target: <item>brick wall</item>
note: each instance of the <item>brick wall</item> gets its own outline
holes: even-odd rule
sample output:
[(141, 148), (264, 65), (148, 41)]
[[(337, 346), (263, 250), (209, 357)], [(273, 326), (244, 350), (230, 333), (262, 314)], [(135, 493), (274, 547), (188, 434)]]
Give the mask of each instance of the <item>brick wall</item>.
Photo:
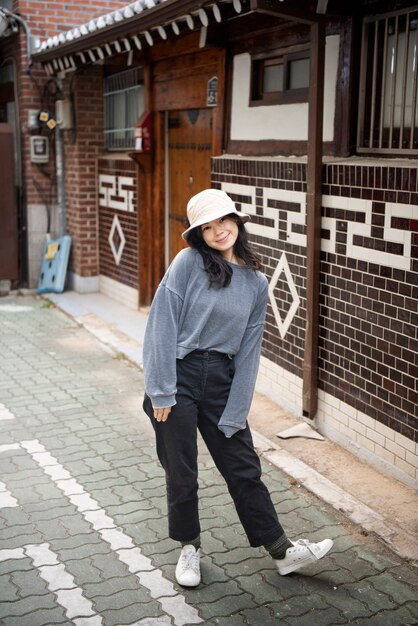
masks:
[(73, 239), (70, 269), (79, 276), (90, 277), (98, 275), (98, 248), (97, 235), (98, 231), (96, 171), (97, 159), (104, 149), (103, 124), (103, 87), (102, 70), (100, 66), (92, 66), (78, 71), (72, 85), (74, 95), (76, 127), (74, 131), (63, 131), (66, 137), (65, 148), (66, 177), (67, 228)]
[[(418, 212), (417, 166), (413, 162), (401, 167), (359, 161), (353, 164), (324, 165), (323, 181), (319, 355), (320, 420), (326, 430), (329, 423), (343, 443), (351, 440), (369, 453), (385, 459), (409, 477), (418, 478), (416, 456), (418, 437)], [(270, 390), (282, 388), (290, 405), (301, 415), (301, 384), (305, 331), (306, 285), (306, 165), (303, 160), (257, 159), (222, 157), (212, 161), (212, 182), (231, 195), (243, 211), (253, 215), (248, 229), (263, 259), (265, 272), (270, 283), (270, 297), (263, 348), (262, 369), (271, 371)]]
[[(20, 0), (14, 2), (14, 11), (26, 20), (33, 35), (37, 35), (43, 39), (68, 30), (74, 26), (87, 22), (92, 18), (126, 5), (125, 0), (98, 1), (86, 3), (79, 0), (74, 0), (70, 3), (58, 0), (47, 2), (43, 0)], [(44, 88), (47, 78), (43, 69), (38, 65), (32, 65), (29, 76), (26, 52), (26, 39), (22, 26), (18, 36), (10, 39), (13, 43), (13, 55), (18, 65), (18, 82), (20, 119), (22, 131), (22, 158), (24, 165), (24, 179), (26, 183), (27, 203), (44, 203), (45, 198), (40, 195), (33, 183), (33, 178), (39, 176), (38, 170), (29, 161), (29, 135), (27, 125), (27, 109), (39, 109), (46, 103)]]
[[(22, 183), (24, 188), (28, 227), (29, 286), (34, 287), (37, 282), (46, 227), (46, 217), (45, 204), (49, 204), (52, 214), (52, 236), (56, 234), (57, 217), (54, 151), (54, 133), (44, 129), (40, 132), (49, 135), (51, 156), (49, 164), (41, 168), (45, 175), (29, 161), (30, 132), (28, 128), (28, 110), (46, 108), (54, 114), (54, 98), (45, 88), (48, 79), (40, 65), (33, 65), (29, 71), (26, 50), (26, 38), (24, 30), (21, 26), (17, 35), (0, 42), (2, 53), (6, 48), (8, 54), (15, 60), (17, 69), (18, 110), (21, 132)], [(58, 0), (47, 2), (43, 0), (16, 0), (13, 5), (13, 11), (25, 19), (33, 35), (37, 35), (43, 39), (69, 29), (73, 26), (88, 22), (91, 18), (127, 5), (124, 0), (83, 2), (79, 0), (74, 0), (70, 3)], [(87, 220), (88, 232), (83, 236), (81, 241), (74, 240), (75, 250), (73, 261), (75, 268), (79, 269), (82, 257), (86, 260), (85, 275), (92, 275), (97, 269), (97, 256), (93, 259), (92, 250), (93, 246), (89, 240), (91, 229), (89, 210), (80, 219)], [(81, 221), (77, 226), (77, 236), (82, 230)], [(77, 167), (76, 162), (72, 162), (72, 167)], [(80, 173), (80, 181), (85, 173)]]
[(324, 186), (325, 206), (323, 210), (326, 245), (322, 252), (320, 318), (321, 329), (320, 366), (321, 387), (352, 406), (413, 441), (418, 442), (418, 333), (418, 212), (417, 167), (349, 166), (328, 165), (326, 169)]
[(136, 189), (136, 165), (129, 157), (125, 159), (108, 157), (99, 159), (98, 166), (99, 239), (100, 261), (100, 274), (130, 287), (138, 290), (138, 219)]

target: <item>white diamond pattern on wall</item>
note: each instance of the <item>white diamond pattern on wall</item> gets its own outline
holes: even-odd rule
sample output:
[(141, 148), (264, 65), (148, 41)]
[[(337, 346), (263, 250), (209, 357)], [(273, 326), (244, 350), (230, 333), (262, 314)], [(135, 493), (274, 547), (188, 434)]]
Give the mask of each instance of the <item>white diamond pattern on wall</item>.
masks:
[[(282, 339), (284, 338), (293, 319), (298, 309), (300, 303), (300, 299), (293, 279), (285, 253), (283, 253), (277, 265), (269, 285), (269, 298), (273, 311), (279, 332)], [(274, 292), (282, 273), (284, 273), (287, 281), (287, 285), (293, 300), (283, 320), (279, 310)]]
[(113, 218), (112, 224), (109, 235), (108, 239), (116, 265), (119, 265), (122, 256), (126, 241), (119, 219), (116, 213)]

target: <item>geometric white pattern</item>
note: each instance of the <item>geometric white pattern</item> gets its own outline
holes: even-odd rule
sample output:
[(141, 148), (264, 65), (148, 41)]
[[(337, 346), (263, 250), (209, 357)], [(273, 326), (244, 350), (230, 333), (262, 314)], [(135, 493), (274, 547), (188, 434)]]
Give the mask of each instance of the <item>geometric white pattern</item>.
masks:
[[(409, 270), (411, 262), (411, 232), (406, 230), (391, 227), (392, 217), (402, 217), (406, 219), (418, 219), (418, 207), (411, 205), (385, 202), (384, 236), (382, 240), (392, 242), (401, 243), (403, 247), (403, 254), (396, 254), (356, 245), (353, 240), (356, 235), (370, 238), (372, 226), (372, 201), (363, 199), (324, 195), (321, 202), (323, 207), (364, 213), (364, 221), (347, 221), (347, 257), (404, 270)], [(336, 240), (336, 218), (322, 217), (322, 227), (330, 232), (330, 238), (321, 240), (321, 250), (335, 254)]]
[(262, 213), (261, 217), (270, 221), (273, 225), (261, 224), (257, 224), (257, 220), (248, 222), (247, 229), (250, 234), (273, 239), (277, 239), (279, 230), (279, 211), (275, 208), (269, 207), (269, 200), (295, 204), (300, 206), (299, 211), (287, 211), (287, 243), (302, 246), (306, 246), (306, 234), (293, 231), (293, 225), (305, 225), (306, 217), (306, 193), (297, 191), (269, 188), (262, 188), (262, 196), (256, 200), (256, 189), (252, 186), (226, 182), (221, 185), (223, 191), (229, 194), (246, 197), (247, 201), (240, 201), (240, 210), (252, 216), (257, 217), (256, 203), (261, 204)]
[(132, 188), (134, 187), (134, 178), (129, 176), (120, 176), (99, 174), (99, 206), (117, 209), (129, 212), (135, 212), (135, 207), (133, 201), (134, 192)]
[[(112, 252), (116, 265), (119, 265), (123, 251), (126, 242), (124, 234), (117, 215), (115, 213), (113, 220), (111, 228), (108, 239)], [(113, 239), (116, 231), (117, 230), (120, 240), (117, 250)]]
[[(295, 286), (285, 253), (283, 253), (277, 265), (271, 280), (268, 291), (270, 301), (281, 338), (284, 338), (291, 323), (296, 313), (300, 303), (300, 299)], [(290, 292), (292, 296), (292, 303), (288, 311), (284, 320), (282, 321), (274, 293), (277, 283), (283, 271), (285, 275)]]

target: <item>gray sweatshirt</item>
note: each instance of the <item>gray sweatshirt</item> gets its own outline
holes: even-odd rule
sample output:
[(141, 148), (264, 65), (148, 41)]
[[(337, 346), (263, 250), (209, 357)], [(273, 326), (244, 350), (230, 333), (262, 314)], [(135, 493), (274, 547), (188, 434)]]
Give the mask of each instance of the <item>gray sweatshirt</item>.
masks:
[(195, 349), (210, 350), (235, 355), (235, 372), (228, 400), (218, 427), (228, 438), (239, 430), (244, 429), (251, 404), (258, 370), (268, 294), (268, 283), (264, 274), (244, 266), (233, 264), (233, 273), (230, 285), (225, 288), (209, 287), (208, 275), (205, 271), (201, 255), (194, 249), (188, 248), (183, 250), (176, 256), (159, 285), (152, 304), (145, 333), (143, 352), (143, 360), (145, 376), (145, 389), (155, 409), (176, 405), (176, 359), (182, 359)]

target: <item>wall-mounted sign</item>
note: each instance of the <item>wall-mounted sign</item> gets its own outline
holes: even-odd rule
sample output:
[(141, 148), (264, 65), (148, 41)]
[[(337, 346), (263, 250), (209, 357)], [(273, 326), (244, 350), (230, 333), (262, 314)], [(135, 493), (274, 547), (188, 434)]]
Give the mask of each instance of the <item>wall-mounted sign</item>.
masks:
[(216, 106), (217, 104), (218, 86), (218, 78), (217, 76), (213, 76), (212, 78), (208, 80), (207, 89), (207, 106)]

